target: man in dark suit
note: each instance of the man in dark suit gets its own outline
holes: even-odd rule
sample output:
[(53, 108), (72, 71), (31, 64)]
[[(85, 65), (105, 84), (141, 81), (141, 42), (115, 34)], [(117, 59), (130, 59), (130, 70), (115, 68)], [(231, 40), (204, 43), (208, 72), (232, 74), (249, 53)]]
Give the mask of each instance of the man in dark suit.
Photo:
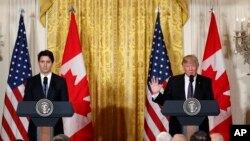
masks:
[[(51, 71), (54, 60), (53, 54), (52, 52), (48, 50), (43, 50), (45, 51), (41, 51), (38, 55), (38, 60), (40, 71), (40, 73), (34, 76), (27, 80), (25, 91), (25, 95), (24, 96), (23, 101), (38, 101), (45, 98), (50, 100), (53, 101), (68, 101), (68, 91), (67, 86), (66, 79), (55, 74)], [(34, 124), (32, 120), (31, 119), (29, 123), (28, 134), (30, 141), (36, 141), (37, 139), (37, 128)], [(63, 125), (61, 117), (54, 128), (54, 135), (61, 134), (63, 134)]]
[[(198, 66), (199, 66), (198, 59), (193, 55), (188, 55), (183, 58), (182, 65), (185, 72), (184, 74), (173, 76), (169, 79), (167, 86), (165, 90), (162, 90), (162, 85), (158, 84), (158, 80), (157, 78), (153, 78), (150, 83), (151, 91), (153, 95), (153, 101), (159, 104), (159, 105), (163, 105), (165, 100), (185, 100), (190, 97), (193, 97), (199, 100), (213, 100), (212, 82), (210, 78), (197, 74)], [(179, 122), (175, 116), (171, 116), (173, 117), (170, 117), (169, 126), (169, 131), (172, 136), (177, 133), (182, 133), (182, 127)], [(206, 117), (205, 119), (199, 127), (199, 129), (205, 131), (205, 132), (209, 132), (208, 118)], [(190, 81), (192, 81), (191, 89), (192, 89), (191, 95), (188, 94)]]

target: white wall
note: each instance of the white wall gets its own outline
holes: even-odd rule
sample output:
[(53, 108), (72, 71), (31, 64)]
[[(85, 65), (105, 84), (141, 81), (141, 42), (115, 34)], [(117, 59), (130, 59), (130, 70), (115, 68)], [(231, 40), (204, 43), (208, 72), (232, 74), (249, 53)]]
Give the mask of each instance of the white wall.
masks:
[(46, 47), (45, 42), (45, 29), (41, 25), (39, 20), (39, 8), (38, 4), (39, 0), (0, 0), (0, 29), (0, 35), (3, 35), (3, 38), (0, 38), (4, 43), (4, 47), (0, 47), (0, 54), (3, 58), (0, 62), (0, 116), (0, 122), (2, 118), (2, 113), (4, 101), (5, 93), (10, 61), (17, 35), (18, 25), (20, 16), (20, 12), (23, 7), (24, 11), (25, 11), (24, 16), (24, 20), (27, 36), (28, 47), (30, 55), (33, 75), (34, 74), (38, 73), (37, 60), (37, 53)]
[(242, 56), (234, 53), (235, 50), (234, 33), (236, 25), (236, 18), (246, 18), (246, 19), (250, 18), (250, 1), (248, 0), (189, 0), (189, 13), (190, 11), (189, 19), (184, 28), (184, 54), (196, 54), (200, 62), (202, 61), (203, 54), (206, 42), (209, 25), (211, 16), (209, 11), (213, 7), (215, 14), (221, 42), (225, 60), (226, 62), (226, 67), (231, 89), (231, 103), (232, 107), (233, 123), (237, 124), (241, 124), (245, 123), (245, 115), (246, 111), (250, 109), (250, 103), (248, 102), (250, 99), (250, 94), (249, 90), (250, 76), (246, 74), (250, 73), (250, 69), (248, 64), (244, 64)]

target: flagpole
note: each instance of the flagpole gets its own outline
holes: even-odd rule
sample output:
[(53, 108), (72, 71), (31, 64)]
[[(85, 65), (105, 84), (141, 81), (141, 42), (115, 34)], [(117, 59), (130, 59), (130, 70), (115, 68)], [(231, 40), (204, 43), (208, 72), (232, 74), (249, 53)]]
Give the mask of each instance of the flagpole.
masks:
[(48, 49), (48, 13), (46, 10), (45, 15), (45, 19), (46, 17), (45, 24), (45, 49)]

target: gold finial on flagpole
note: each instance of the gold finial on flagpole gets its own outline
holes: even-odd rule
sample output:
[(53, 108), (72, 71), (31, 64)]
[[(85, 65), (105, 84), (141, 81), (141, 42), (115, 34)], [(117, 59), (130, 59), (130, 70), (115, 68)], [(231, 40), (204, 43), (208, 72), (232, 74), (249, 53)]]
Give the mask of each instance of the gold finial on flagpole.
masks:
[(215, 4), (214, 0), (209, 1), (211, 2), (211, 7), (209, 11), (210, 12), (214, 12), (214, 2)]
[(214, 12), (214, 8), (212, 6), (209, 11), (210, 12)]
[(160, 13), (160, 10), (159, 6), (158, 6), (155, 11), (155, 13)]
[(20, 13), (23, 15), (25, 12), (23, 8), (21, 8)]
[(69, 11), (70, 12), (75, 12), (75, 10), (73, 6), (72, 5)]

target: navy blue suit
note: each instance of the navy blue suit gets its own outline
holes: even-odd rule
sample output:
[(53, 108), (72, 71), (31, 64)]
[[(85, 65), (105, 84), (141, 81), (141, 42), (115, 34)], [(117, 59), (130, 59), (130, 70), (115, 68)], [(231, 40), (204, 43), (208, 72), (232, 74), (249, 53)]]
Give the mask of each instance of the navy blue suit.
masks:
[[(174, 76), (169, 79), (167, 87), (163, 94), (160, 93), (153, 101), (159, 104), (159, 105), (163, 105), (166, 99), (167, 100), (186, 100), (185, 93), (185, 81), (184, 74), (179, 75), (175, 76)], [(194, 98), (198, 99), (199, 100), (211, 100), (215, 99), (213, 97), (212, 82), (210, 78), (203, 76), (197, 74), (196, 83), (194, 93)], [(169, 132), (172, 136), (177, 133), (182, 133), (182, 127), (175, 116), (171, 116), (173, 117), (170, 117), (169, 126)], [(206, 117), (205, 119), (199, 127), (199, 129), (205, 131), (205, 132), (209, 132), (208, 118)]]
[[(50, 84), (47, 94), (47, 99), (48, 99), (52, 101), (68, 101), (68, 91), (67, 86), (66, 79), (57, 75), (53, 73), (52, 74)], [(45, 98), (45, 95), (43, 91), (41, 78), (39, 73), (31, 78), (27, 80), (25, 91), (25, 95), (24, 96), (23, 101), (38, 101)], [(32, 121), (31, 119), (29, 123), (28, 133), (29, 139), (32, 141), (36, 141), (37, 136), (36, 127)], [(61, 117), (60, 119), (57, 123), (54, 128), (54, 135), (56, 135), (62, 133), (63, 133), (63, 125)]]

